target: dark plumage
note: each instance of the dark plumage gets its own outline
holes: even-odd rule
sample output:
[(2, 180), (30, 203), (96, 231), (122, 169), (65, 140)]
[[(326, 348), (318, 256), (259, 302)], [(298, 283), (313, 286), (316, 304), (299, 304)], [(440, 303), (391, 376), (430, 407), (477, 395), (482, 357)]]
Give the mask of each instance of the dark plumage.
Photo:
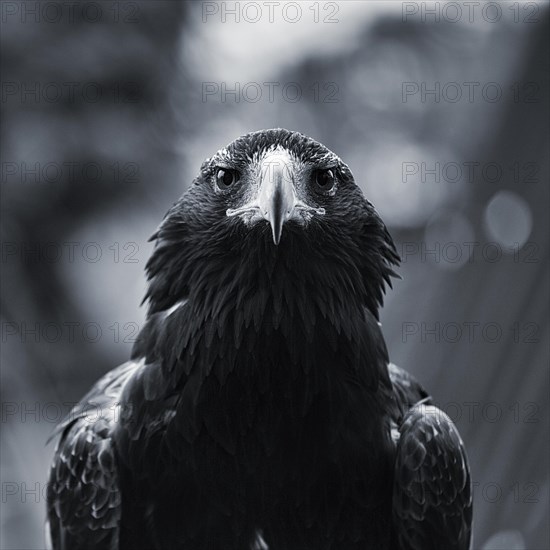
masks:
[[(301, 134), (277, 128), (245, 135), (203, 163), (200, 174), (182, 198), (171, 208), (154, 237), (157, 246), (147, 266), (149, 315), (129, 361), (102, 378), (61, 426), (48, 492), (49, 525), (54, 549), (224, 549), (316, 550), (331, 549), (468, 549), (471, 518), (470, 478), (464, 447), (450, 419), (431, 405), (423, 388), (404, 371), (390, 363), (378, 320), (378, 309), (398, 258), (390, 235), (372, 205), (363, 196), (346, 164), (322, 145)], [(91, 424), (85, 415), (88, 403), (99, 403), (103, 418)]]

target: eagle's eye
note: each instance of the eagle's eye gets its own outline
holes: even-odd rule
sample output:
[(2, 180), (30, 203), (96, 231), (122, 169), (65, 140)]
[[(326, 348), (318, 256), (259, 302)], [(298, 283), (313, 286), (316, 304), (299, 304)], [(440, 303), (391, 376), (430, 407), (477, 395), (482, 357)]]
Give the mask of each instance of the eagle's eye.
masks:
[(223, 190), (227, 189), (239, 180), (239, 174), (237, 171), (223, 168), (218, 168), (216, 176), (216, 183), (218, 187)]
[(329, 191), (334, 187), (335, 181), (334, 174), (332, 170), (328, 169), (322, 170), (315, 170), (315, 182), (318, 189), (324, 192)]

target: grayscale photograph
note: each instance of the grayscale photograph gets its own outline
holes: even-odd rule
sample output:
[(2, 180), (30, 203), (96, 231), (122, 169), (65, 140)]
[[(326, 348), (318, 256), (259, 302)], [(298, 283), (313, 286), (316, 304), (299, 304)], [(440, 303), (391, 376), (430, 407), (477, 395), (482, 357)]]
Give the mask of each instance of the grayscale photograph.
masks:
[(252, 0), (0, 0), (0, 400), (0, 550), (550, 550), (550, 1)]

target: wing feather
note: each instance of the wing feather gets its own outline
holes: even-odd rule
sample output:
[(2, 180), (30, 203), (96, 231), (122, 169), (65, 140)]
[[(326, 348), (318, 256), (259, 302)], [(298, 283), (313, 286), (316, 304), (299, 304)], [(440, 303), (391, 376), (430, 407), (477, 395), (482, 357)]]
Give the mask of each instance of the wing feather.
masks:
[(453, 423), (443, 411), (432, 405), (417, 404), (408, 411), (399, 429), (399, 440), (397, 445), (393, 495), (393, 520), (399, 550), (466, 550), (470, 547), (472, 512), (472, 503), (470, 473), (464, 445)]
[(121, 497), (115, 452), (111, 436), (117, 417), (118, 400), (123, 387), (141, 364), (129, 361), (105, 375), (71, 412), (67, 418), (58, 427), (52, 437), (60, 435), (51, 469), (47, 491), (49, 539), (54, 550), (119, 550), (119, 529), (121, 514)]

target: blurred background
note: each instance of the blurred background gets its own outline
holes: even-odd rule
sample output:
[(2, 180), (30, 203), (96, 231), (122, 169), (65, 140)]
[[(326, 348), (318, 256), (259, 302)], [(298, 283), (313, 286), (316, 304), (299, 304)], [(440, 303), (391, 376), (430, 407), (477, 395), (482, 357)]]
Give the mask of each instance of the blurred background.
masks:
[(342, 157), (387, 224), (402, 256), (401, 277), (388, 294), (381, 318), (392, 360), (417, 376), (456, 423), (468, 448), (474, 486), (474, 547), (488, 549), (549, 549), (549, 221), (548, 4), (544, 2), (284, 2), (272, 7), (263, 2), (219, 2), (131, 1), (67, 3), (5, 0), (1, 5), (1, 400), (1, 550), (44, 549), (45, 485), (54, 445), (45, 443), (55, 425), (98, 377), (126, 359), (143, 320), (144, 266), (152, 247), (147, 241), (166, 211), (190, 183), (204, 159), (241, 134), (262, 128), (284, 127), (312, 135)]

